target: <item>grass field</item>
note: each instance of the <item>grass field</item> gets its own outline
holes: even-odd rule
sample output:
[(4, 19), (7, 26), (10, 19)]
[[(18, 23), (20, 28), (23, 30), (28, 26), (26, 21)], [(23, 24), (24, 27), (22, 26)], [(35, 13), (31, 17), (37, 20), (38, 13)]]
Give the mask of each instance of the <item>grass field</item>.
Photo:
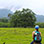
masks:
[[(32, 28), (0, 28), (0, 44), (3, 44), (4, 41), (6, 44), (31, 44), (29, 43), (33, 40), (32, 37), (32, 32), (36, 29)], [(44, 44), (44, 28), (40, 28), (39, 30), (41, 31), (42, 35), (42, 44)]]

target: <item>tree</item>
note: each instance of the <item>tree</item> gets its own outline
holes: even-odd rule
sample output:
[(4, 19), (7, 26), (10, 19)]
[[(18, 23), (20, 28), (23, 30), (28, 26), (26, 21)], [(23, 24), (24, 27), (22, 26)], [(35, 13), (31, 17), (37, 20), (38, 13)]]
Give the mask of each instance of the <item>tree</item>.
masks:
[(10, 21), (11, 25), (15, 27), (32, 27), (34, 24), (36, 20), (35, 14), (32, 10), (28, 9), (24, 9), (24, 7), (22, 11), (19, 10), (19, 11), (16, 10), (14, 14), (11, 16)]
[(0, 22), (2, 22), (7, 23), (8, 21), (9, 20), (5, 17), (1, 18), (0, 17)]

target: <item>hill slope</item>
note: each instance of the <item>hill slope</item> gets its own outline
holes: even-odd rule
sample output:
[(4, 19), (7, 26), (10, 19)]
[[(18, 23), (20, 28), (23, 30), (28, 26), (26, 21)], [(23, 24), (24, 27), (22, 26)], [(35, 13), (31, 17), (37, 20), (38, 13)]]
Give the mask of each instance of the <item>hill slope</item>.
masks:
[(11, 11), (7, 9), (0, 9), (0, 18), (4, 17), (8, 17), (8, 14), (11, 13), (12, 15), (12, 11)]
[(36, 15), (37, 22), (44, 22), (44, 16), (42, 15)]

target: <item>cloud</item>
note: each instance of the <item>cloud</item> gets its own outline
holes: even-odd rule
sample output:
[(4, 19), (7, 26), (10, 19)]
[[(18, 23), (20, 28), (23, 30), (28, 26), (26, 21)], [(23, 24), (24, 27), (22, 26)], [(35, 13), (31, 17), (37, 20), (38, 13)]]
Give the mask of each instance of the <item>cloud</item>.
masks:
[(0, 0), (0, 8), (6, 8), (12, 10), (10, 11), (21, 10), (23, 8), (28, 8), (35, 12), (37, 14), (39, 14), (44, 15), (44, 0)]

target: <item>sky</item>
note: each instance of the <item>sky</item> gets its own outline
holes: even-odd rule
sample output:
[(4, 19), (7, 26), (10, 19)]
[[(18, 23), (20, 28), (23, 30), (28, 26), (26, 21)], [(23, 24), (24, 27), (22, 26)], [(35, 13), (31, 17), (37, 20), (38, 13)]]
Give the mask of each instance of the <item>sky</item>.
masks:
[(4, 8), (9, 9), (14, 12), (16, 10), (22, 10), (22, 8), (28, 8), (32, 10), (32, 11), (38, 15), (44, 15), (44, 0), (0, 0), (0, 9)]

